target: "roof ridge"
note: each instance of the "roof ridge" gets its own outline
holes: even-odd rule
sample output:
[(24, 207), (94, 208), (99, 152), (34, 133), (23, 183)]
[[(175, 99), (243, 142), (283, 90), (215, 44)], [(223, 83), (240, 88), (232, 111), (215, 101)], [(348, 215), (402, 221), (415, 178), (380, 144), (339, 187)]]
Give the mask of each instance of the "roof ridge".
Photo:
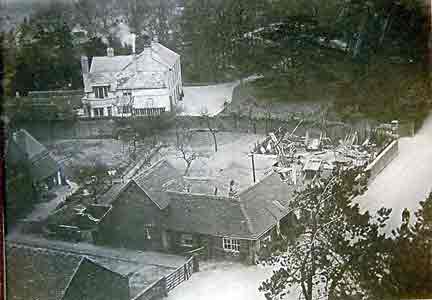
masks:
[(10, 241), (12, 242), (7, 243), (6, 247), (8, 247), (20, 249), (25, 249), (36, 252), (39, 254), (56, 254), (69, 257), (80, 259), (84, 256), (83, 255), (69, 252), (65, 250), (60, 250), (56, 249), (48, 248), (33, 246), (25, 244), (21, 244), (18, 242)]
[(155, 171), (155, 167), (159, 165), (165, 161), (171, 166), (165, 157), (163, 157), (157, 161), (153, 164), (151, 165), (146, 169), (139, 173), (135, 176), (132, 179), (132, 180), (137, 179), (150, 174), (154, 171)]
[(205, 196), (209, 198), (218, 198), (220, 199), (233, 201), (234, 200), (236, 202), (240, 202), (240, 199), (234, 197), (215, 195), (211, 194), (197, 193), (186, 192), (171, 190), (166, 190), (165, 193), (174, 194), (179, 194), (193, 196)]
[(247, 210), (245, 209), (244, 204), (243, 202), (239, 201), (240, 211), (241, 209), (242, 213), (246, 219), (247, 223), (248, 229), (249, 230), (251, 235), (254, 235), (254, 229), (250, 218), (248, 214), (247, 215)]
[(256, 187), (260, 184), (261, 184), (271, 176), (275, 173), (273, 170), (268, 174), (267, 174), (260, 180), (259, 180), (250, 186), (243, 190), (239, 192), (239, 197), (241, 197), (241, 195), (251, 190)]
[(81, 265), (85, 259), (85, 256), (81, 256), (79, 263), (78, 263), (73, 271), (73, 272), (70, 277), (64, 289), (63, 289), (61, 297), (58, 299), (62, 300), (64, 297), (69, 287), (78, 271)]

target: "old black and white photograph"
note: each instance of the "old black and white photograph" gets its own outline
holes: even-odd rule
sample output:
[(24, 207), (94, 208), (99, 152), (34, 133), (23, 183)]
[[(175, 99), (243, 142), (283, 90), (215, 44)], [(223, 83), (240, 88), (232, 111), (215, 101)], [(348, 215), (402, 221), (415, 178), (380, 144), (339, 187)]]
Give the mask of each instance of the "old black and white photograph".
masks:
[(2, 261), (0, 298), (8, 300), (405, 300), (432, 299), (432, 72), (431, 0), (0, 0), (1, 114)]

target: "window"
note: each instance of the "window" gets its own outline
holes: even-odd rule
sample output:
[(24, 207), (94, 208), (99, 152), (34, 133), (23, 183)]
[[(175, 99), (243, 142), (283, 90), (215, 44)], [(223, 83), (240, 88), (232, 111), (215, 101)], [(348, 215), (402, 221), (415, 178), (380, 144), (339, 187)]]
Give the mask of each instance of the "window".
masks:
[(238, 252), (239, 252), (240, 248), (240, 241), (236, 239), (227, 238), (223, 238), (223, 248), (225, 251)]
[(107, 107), (107, 113), (110, 118), (112, 115), (112, 107)]
[(94, 117), (102, 117), (104, 114), (104, 108), (95, 108), (93, 109)]
[(108, 92), (109, 86), (102, 86), (98, 87), (93, 87), (93, 91), (94, 91), (96, 99), (97, 98), (101, 98), (99, 99), (107, 98), (108, 96)]
[(192, 234), (182, 234), (181, 237), (181, 245), (187, 247), (193, 247), (193, 238)]
[(129, 113), (130, 113), (130, 107), (126, 105), (124, 107), (123, 105), (123, 110), (122, 110), (124, 114)]
[(128, 97), (132, 96), (132, 92), (130, 91), (124, 91), (123, 94), (123, 96), (130, 96)]

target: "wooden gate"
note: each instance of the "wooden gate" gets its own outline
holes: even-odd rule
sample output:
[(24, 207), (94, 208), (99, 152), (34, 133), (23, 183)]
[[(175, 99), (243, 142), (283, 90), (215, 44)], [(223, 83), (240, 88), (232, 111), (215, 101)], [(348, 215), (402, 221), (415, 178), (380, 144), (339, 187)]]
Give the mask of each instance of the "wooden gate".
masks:
[(193, 271), (194, 257), (190, 257), (186, 263), (178, 268), (173, 272), (169, 275), (165, 277), (166, 279), (166, 291), (168, 292), (173, 289), (177, 286), (184, 281), (188, 280), (192, 275)]

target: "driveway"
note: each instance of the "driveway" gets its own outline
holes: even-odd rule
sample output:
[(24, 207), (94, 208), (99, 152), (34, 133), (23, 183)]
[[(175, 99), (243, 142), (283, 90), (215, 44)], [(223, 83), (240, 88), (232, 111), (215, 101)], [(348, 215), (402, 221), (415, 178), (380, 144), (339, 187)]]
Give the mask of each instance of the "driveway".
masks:
[(411, 211), (412, 221), (414, 221), (414, 213), (420, 206), (420, 201), (424, 201), (428, 195), (432, 190), (432, 112), (424, 123), (423, 127), (419, 131), (414, 137), (404, 137), (399, 140), (399, 151), (398, 155), (374, 180), (365, 194), (358, 198), (358, 202), (363, 211), (369, 210), (372, 214), (382, 207), (393, 209), (384, 232), (389, 233), (401, 225), (402, 211), (406, 208)]
[(233, 90), (239, 84), (239, 80), (235, 82), (204, 86), (183, 86), (184, 96), (183, 100), (179, 102), (178, 106), (181, 115), (196, 116), (200, 116), (204, 112), (208, 113), (211, 117), (217, 114), (224, 109), (224, 102), (230, 103), (231, 101)]

